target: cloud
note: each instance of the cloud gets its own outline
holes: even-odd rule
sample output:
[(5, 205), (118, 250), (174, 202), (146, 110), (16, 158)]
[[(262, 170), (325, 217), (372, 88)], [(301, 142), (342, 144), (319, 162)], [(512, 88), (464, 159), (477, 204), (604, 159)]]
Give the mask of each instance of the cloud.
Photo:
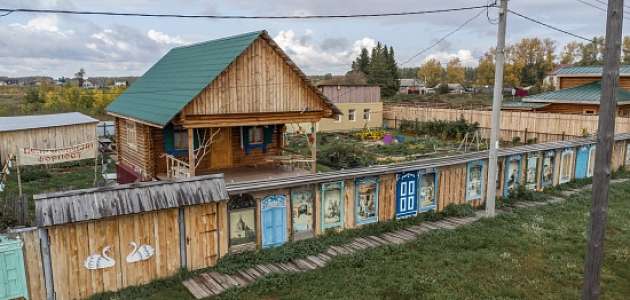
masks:
[(152, 40), (158, 43), (166, 45), (182, 45), (190, 43), (188, 42), (187, 42), (179, 36), (171, 36), (162, 32), (151, 29), (147, 32), (147, 36)]
[(448, 61), (455, 58), (459, 58), (462, 64), (462, 65), (472, 67), (478, 65), (478, 59), (473, 56), (472, 51), (465, 49), (461, 49), (456, 52), (447, 52), (443, 51), (437, 52), (430, 54), (425, 57), (424, 62), (429, 61), (427, 60), (435, 59), (439, 61), (444, 64), (448, 63)]
[(360, 52), (362, 47), (370, 49), (376, 45), (376, 41), (372, 38), (366, 37), (356, 41), (351, 46), (347, 40), (335, 39), (326, 39), (319, 45), (313, 40), (313, 30), (307, 30), (301, 35), (296, 34), (293, 30), (285, 30), (279, 32), (274, 38), (275, 42), (302, 68), (308, 73), (318, 73), (335, 71), (344, 73), (349, 70), (352, 62)]

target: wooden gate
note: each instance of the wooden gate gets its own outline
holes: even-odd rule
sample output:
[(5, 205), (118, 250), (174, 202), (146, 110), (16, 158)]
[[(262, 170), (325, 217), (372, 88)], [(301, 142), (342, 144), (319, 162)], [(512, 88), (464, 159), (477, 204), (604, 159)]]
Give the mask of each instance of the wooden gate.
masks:
[(417, 189), (416, 191), (418, 177), (416, 172), (408, 172), (406, 173), (402, 173), (398, 175), (396, 187), (396, 218), (402, 218), (417, 215)]
[(271, 247), (280, 245), (287, 241), (286, 236), (287, 229), (286, 218), (286, 196), (282, 195), (274, 195), (265, 197), (261, 202), (262, 232), (262, 247)]
[(187, 265), (190, 270), (194, 270), (214, 266), (218, 258), (218, 233), (217, 226), (218, 222), (217, 215), (217, 203), (191, 206), (185, 208), (186, 232), (186, 238), (187, 256), (186, 254)]

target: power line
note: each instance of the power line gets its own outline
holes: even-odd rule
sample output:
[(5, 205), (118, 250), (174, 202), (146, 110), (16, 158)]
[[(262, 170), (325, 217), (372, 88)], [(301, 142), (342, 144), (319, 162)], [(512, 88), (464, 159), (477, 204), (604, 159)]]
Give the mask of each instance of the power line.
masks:
[(508, 13), (509, 12), (524, 19), (543, 26), (562, 33), (581, 39), (592, 43), (592, 39), (587, 38), (583, 36), (567, 31), (554, 26), (543, 22), (533, 18), (529, 17), (510, 9), (508, 9)]
[(430, 50), (445, 40), (449, 37), (462, 29), (470, 23), (477, 18), (483, 13), (484, 13), (484, 10), (481, 10), (475, 15), (468, 19), (454, 30), (449, 32), (445, 35), (429, 46), (421, 50), (417, 53), (401, 63), (401, 66), (406, 64), (408, 63), (417, 57)]
[(49, 9), (10, 8), (0, 8), (0, 12), (6, 12), (6, 15), (13, 13), (31, 13), (54, 14), (85, 15), (123, 16), (128, 17), (152, 17), (175, 18), (189, 18), (212, 19), (313, 19), (336, 18), (351, 18), (374, 17), (406, 16), (411, 15), (419, 15), (454, 12), (478, 9), (492, 7), (495, 5), (482, 5), (480, 6), (474, 6), (429, 10), (383, 13), (346, 14), (314, 15), (292, 15), (276, 16), (270, 15), (264, 16), (232, 15), (207, 15), (185, 14), (169, 14), (147, 13), (122, 12), (106, 11), (85, 11), (71, 10)]
[[(607, 13), (607, 9), (606, 8), (598, 7), (592, 4), (585, 1), (580, 0), (576, 0), (584, 4), (595, 8)], [(600, 0), (594, 0), (597, 2), (606, 6), (609, 4), (605, 2)], [(624, 15), (628, 16), (628, 12), (626, 11), (624, 11)], [(624, 7), (630, 9), (630, 7), (625, 5), (624, 6)], [(627, 20), (625, 16), (623, 18)]]

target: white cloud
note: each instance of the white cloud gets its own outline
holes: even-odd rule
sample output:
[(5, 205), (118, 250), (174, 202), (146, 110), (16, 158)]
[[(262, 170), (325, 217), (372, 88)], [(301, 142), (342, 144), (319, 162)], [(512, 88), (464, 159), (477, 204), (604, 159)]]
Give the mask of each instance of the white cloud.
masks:
[(179, 36), (171, 36), (162, 32), (151, 29), (147, 32), (147, 36), (152, 40), (158, 43), (168, 45), (183, 45), (188, 43)]
[(331, 50), (325, 50), (320, 45), (313, 42), (312, 37), (314, 33), (312, 30), (306, 30), (302, 36), (298, 36), (293, 30), (280, 31), (273, 40), (302, 68), (308, 73), (317, 73), (334, 71), (337, 72), (345, 72), (349, 70), (352, 62), (359, 53), (363, 47), (370, 49), (376, 45), (376, 41), (371, 38), (365, 37), (354, 42), (351, 47), (345, 47), (345, 49)]
[(74, 31), (70, 30), (62, 31), (59, 27), (59, 18), (55, 15), (47, 15), (43, 16), (39, 16), (29, 20), (26, 24), (14, 23), (10, 24), (9, 26), (14, 28), (33, 33), (40, 32), (54, 33), (59, 35), (65, 37), (74, 33)]
[(465, 49), (461, 49), (453, 53), (444, 51), (433, 53), (425, 57), (424, 62), (429, 61), (427, 60), (435, 59), (439, 61), (444, 64), (448, 63), (448, 61), (452, 59), (457, 58), (461, 61), (462, 65), (472, 67), (478, 65), (478, 60), (472, 55), (472, 51)]

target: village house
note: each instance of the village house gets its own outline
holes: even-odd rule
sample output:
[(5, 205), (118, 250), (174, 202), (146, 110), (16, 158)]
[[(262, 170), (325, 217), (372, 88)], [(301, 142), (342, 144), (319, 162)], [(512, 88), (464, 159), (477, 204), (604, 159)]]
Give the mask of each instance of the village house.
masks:
[(406, 79), (399, 79), (400, 84), (399, 87), (399, 93), (402, 94), (425, 94), (427, 93), (429, 89), (427, 89), (425, 85), (421, 80), (414, 78), (408, 78)]
[[(577, 114), (598, 114), (600, 101), (601, 89), (601, 82), (602, 66), (570, 66), (558, 69), (555, 73), (555, 79), (557, 83), (557, 89), (555, 90), (525, 97), (520, 101), (511, 101), (503, 103), (503, 110), (547, 112)], [(630, 117), (630, 73), (630, 65), (624, 65), (620, 67), (620, 75), (619, 88), (617, 92), (618, 109), (617, 116)]]
[[(258, 31), (185, 46), (172, 49), (107, 108), (108, 113), (115, 117), (118, 161), (118, 177), (120, 182), (185, 177), (214, 173), (224, 173), (228, 182), (287, 176), (309, 173), (315, 170), (316, 136), (316, 124), (323, 118), (332, 118), (341, 113), (307, 78), (265, 31)], [(286, 124), (310, 123), (306, 138), (313, 154), (308, 158), (284, 154)]]
[[(383, 126), (383, 105), (380, 94), (380, 86), (376, 85), (363, 85), (353, 84), (341, 85), (335, 84), (327, 85), (318, 85), (319, 90), (332, 102), (339, 108), (343, 115), (337, 115), (335, 119), (322, 119), (318, 125), (318, 131), (347, 131), (368, 128), (379, 128)], [(296, 132), (295, 127), (290, 127), (291, 131)], [(302, 123), (299, 127), (303, 128), (307, 125)]]

